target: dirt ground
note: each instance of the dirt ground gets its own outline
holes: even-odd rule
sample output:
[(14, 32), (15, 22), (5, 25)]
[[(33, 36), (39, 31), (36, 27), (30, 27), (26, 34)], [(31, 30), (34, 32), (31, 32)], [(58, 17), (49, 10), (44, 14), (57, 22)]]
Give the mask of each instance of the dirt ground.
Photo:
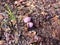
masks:
[[(0, 45), (60, 45), (60, 0), (0, 0)], [(31, 17), (31, 21), (29, 21), (33, 23), (33, 26), (31, 28), (27, 26), (27, 22), (26, 24), (23, 19), (27, 17)], [(9, 10), (8, 9), (6, 5), (7, 4), (9, 8), (9, 9), (12, 11), (8, 13)]]

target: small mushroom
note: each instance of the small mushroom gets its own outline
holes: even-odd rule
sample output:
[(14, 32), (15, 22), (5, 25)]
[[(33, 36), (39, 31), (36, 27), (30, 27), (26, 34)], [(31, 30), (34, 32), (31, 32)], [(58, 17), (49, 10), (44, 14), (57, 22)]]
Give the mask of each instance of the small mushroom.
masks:
[(27, 23), (31, 21), (31, 17), (24, 17), (23, 19), (24, 23)]
[(33, 23), (32, 22), (28, 22), (27, 25), (27, 27), (32, 28), (33, 27)]

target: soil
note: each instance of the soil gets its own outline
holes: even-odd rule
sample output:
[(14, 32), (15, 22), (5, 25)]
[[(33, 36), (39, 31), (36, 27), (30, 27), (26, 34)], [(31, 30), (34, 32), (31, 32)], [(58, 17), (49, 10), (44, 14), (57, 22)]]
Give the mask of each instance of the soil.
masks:
[[(0, 0), (0, 45), (60, 45), (60, 0)], [(25, 19), (23, 18), (27, 16), (27, 17), (31, 17), (31, 21), (29, 21), (33, 23), (33, 27), (29, 28), (27, 25), (27, 23), (24, 23), (23, 19)], [(10, 17), (8, 13), (6, 12), (8, 11), (5, 4), (8, 4), (8, 6), (14, 15), (14, 17), (17, 19), (13, 20), (10, 20)]]

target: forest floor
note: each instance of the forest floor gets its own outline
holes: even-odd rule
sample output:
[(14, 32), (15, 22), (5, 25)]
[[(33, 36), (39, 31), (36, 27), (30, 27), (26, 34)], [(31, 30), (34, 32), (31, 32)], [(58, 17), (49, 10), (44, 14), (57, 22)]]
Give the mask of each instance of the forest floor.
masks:
[[(0, 45), (60, 45), (60, 0), (0, 0)], [(24, 18), (26, 18), (27, 17), (31, 17), (31, 20), (30, 21), (26, 23), (24, 22)], [(30, 22), (31, 23), (32, 21), (33, 25), (31, 26)], [(27, 25), (28, 24), (30, 25)], [(32, 27), (29, 27), (30, 26)]]

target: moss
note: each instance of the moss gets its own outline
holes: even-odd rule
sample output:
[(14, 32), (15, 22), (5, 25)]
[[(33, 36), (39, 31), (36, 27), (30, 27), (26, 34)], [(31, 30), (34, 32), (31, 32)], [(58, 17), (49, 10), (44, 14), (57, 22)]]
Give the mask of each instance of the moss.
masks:
[(7, 12), (9, 16), (10, 20), (15, 20), (16, 19), (13, 13), (10, 9), (8, 5), (9, 4), (5, 4), (6, 8), (7, 8)]

